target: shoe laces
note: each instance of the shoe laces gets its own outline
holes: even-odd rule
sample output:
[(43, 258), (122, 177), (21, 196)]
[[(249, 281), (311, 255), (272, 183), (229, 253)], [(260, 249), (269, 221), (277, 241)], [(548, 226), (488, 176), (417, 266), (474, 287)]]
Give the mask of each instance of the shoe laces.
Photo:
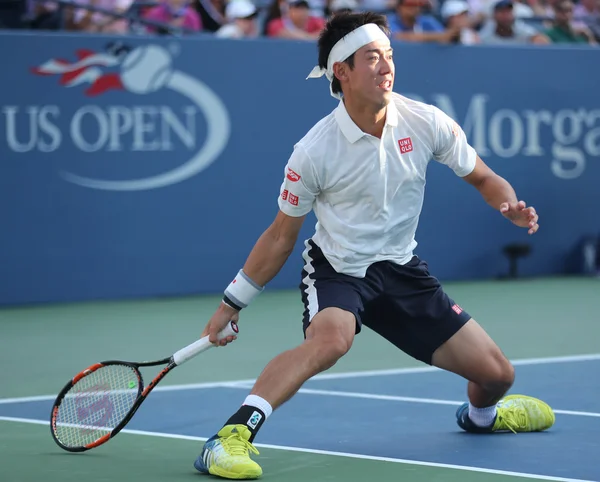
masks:
[(503, 426), (510, 430), (514, 433), (519, 429), (523, 430), (527, 428), (527, 414), (523, 408), (514, 404), (502, 408), (500, 413), (498, 414), (501, 419), (500, 421)]
[(259, 452), (254, 446), (254, 445), (244, 438), (242, 437), (240, 433), (235, 432), (225, 438), (221, 439), (221, 443), (225, 449), (230, 455), (237, 456), (247, 456), (249, 451), (259, 456)]

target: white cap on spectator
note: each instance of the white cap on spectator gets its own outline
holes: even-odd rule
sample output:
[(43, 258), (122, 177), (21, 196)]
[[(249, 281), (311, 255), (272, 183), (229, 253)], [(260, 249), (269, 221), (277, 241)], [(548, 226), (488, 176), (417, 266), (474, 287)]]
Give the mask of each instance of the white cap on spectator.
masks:
[(227, 4), (225, 12), (227, 18), (230, 20), (240, 19), (249, 17), (255, 14), (257, 10), (254, 4), (249, 0), (232, 0)]
[(441, 15), (445, 20), (453, 16), (461, 14), (469, 11), (469, 5), (466, 1), (460, 0), (446, 0), (443, 4), (440, 11)]
[(357, 9), (359, 5), (357, 0), (332, 0), (329, 8), (333, 12), (346, 9), (353, 10)]

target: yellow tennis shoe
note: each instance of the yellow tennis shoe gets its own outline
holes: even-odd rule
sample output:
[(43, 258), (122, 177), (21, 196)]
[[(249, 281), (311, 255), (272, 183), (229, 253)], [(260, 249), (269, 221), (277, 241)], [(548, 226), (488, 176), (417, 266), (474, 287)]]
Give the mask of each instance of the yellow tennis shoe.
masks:
[(555, 422), (555, 415), (550, 406), (538, 399), (522, 395), (510, 395), (499, 401), (497, 405), (497, 415), (493, 424), (489, 427), (480, 427), (474, 424), (468, 417), (468, 403), (463, 404), (456, 412), (457, 423), (465, 431), (476, 433), (483, 433), (513, 431), (513, 433), (524, 432), (533, 432), (546, 430), (553, 426)]
[(244, 425), (227, 425), (206, 442), (199, 456), (193, 465), (199, 472), (229, 479), (257, 479), (263, 474), (260, 466), (250, 458), (249, 452), (259, 455), (258, 451), (249, 441), (251, 434), (250, 430)]
[(555, 422), (555, 415), (551, 407), (544, 402), (535, 398), (522, 395), (513, 395), (503, 398), (497, 405), (497, 416), (492, 430), (497, 431), (528, 432), (544, 431), (553, 426)]

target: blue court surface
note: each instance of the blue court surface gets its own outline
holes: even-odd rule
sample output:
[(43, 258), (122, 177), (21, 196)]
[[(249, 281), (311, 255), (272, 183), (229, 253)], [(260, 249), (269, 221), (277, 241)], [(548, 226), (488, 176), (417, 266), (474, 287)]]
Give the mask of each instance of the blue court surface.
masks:
[[(600, 481), (600, 399), (600, 356), (591, 356), (515, 361), (517, 379), (511, 393), (521, 393), (543, 399), (556, 411), (556, 423), (549, 431), (541, 433), (473, 435), (462, 432), (455, 422), (455, 410), (466, 398), (466, 383), (457, 376), (428, 367), (366, 372), (325, 374), (306, 383), (299, 394), (277, 411), (263, 427), (256, 441), (259, 448), (271, 446), (317, 453), (336, 454), (377, 460), (398, 459), (422, 462), (427, 465), (461, 466), (496, 471), (530, 474), (539, 479)], [(158, 387), (140, 409), (128, 426), (128, 430), (204, 438), (212, 435), (239, 406), (252, 385), (250, 381)], [(26, 399), (0, 400), (0, 419), (48, 420), (53, 396)]]

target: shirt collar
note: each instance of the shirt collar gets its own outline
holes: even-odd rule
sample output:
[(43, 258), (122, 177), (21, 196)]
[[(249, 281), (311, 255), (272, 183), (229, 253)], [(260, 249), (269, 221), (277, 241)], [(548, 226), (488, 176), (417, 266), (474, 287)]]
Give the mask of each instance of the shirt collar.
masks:
[[(363, 137), (365, 134), (354, 122), (350, 117), (345, 107), (343, 100), (341, 100), (335, 111), (335, 118), (343, 134), (350, 143), (354, 143)], [(395, 128), (398, 124), (398, 112), (393, 99), (387, 104), (386, 117), (386, 124)]]

